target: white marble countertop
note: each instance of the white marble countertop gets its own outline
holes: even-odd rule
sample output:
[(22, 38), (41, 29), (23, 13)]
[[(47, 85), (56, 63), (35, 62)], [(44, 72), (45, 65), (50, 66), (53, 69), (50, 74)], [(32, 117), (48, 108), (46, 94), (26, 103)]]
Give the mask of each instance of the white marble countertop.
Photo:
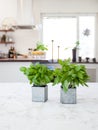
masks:
[(49, 89), (49, 94), (48, 101), (44, 103), (38, 102), (32, 102), (31, 99), (31, 88), (29, 84), (27, 83), (0, 83), (0, 130), (98, 130), (98, 83), (89, 83), (89, 87), (79, 87), (77, 90), (77, 104), (61, 104), (59, 100), (60, 99), (59, 86), (53, 87), (50, 84)]

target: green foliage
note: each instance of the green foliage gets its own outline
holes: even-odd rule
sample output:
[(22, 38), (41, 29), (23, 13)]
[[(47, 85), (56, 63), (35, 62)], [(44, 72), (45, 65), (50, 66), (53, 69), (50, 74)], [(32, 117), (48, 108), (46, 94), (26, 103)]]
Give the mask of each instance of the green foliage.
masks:
[(80, 42), (78, 40), (77, 42), (76, 40), (74, 49), (77, 49), (79, 46)]
[(49, 83), (53, 80), (53, 70), (51, 70), (46, 66), (42, 64), (36, 63), (37, 64), (32, 64), (28, 67), (20, 67), (20, 71), (24, 73), (23, 74), (27, 76), (27, 77), (30, 82), (31, 85), (32, 83), (37, 86), (43, 86)]
[(61, 83), (63, 88), (65, 92), (70, 88), (75, 88), (79, 86), (81, 84), (83, 86), (87, 86), (86, 82), (88, 81), (89, 77), (86, 71), (86, 69), (84, 65), (72, 64), (70, 61), (70, 59), (68, 59), (63, 61), (61, 60), (58, 61), (61, 66), (61, 68), (56, 68), (53, 73), (54, 77), (55, 77), (54, 80), (53, 85), (60, 83)]
[(35, 50), (40, 50), (45, 51), (43, 50), (48, 50), (48, 49), (43, 43), (38, 41), (37, 44), (37, 46)]

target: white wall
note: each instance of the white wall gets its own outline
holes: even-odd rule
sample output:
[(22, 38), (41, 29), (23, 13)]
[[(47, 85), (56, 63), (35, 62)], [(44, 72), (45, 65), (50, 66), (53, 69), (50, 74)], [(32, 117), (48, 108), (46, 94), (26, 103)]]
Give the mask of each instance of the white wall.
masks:
[(15, 37), (16, 44), (14, 45), (18, 52), (23, 53), (28, 53), (28, 48), (35, 48), (35, 44), (39, 38), (38, 35), (38, 31), (36, 30), (24, 30), (26, 31), (22, 30), (17, 30), (15, 33), (14, 37)]
[(0, 0), (0, 24), (1, 24), (3, 19), (6, 17), (14, 17), (16, 20), (17, 14), (17, 0)]
[(98, 0), (38, 0), (42, 2), (41, 3), (40, 10), (43, 12), (98, 12)]
[(98, 60), (98, 12), (96, 15), (96, 27), (95, 34), (96, 32), (95, 41), (96, 42), (95, 49), (95, 55), (97, 58), (97, 62)]
[[(39, 24), (40, 22), (40, 13), (84, 13), (82, 12), (90, 13), (94, 13), (98, 12), (98, 0), (33, 0), (33, 9), (34, 23)], [(28, 52), (28, 48), (31, 47), (33, 48), (38, 40), (40, 40), (40, 31), (38, 30), (17, 30), (13, 35), (13, 36), (15, 40), (15, 44), (16, 50), (23, 53), (27, 53)], [(4, 17), (12, 17), (17, 18), (17, 0), (0, 0), (0, 23), (1, 23)], [(0, 50), (6, 50), (6, 52), (11, 45), (6, 45), (8, 46), (2, 45), (0, 45)], [(98, 55), (97, 52), (96, 50), (96, 55)], [(98, 45), (95, 46), (98, 48)], [(96, 42), (98, 41), (96, 38)], [(18, 22), (18, 19), (17, 20)], [(98, 26), (97, 27), (98, 29)]]

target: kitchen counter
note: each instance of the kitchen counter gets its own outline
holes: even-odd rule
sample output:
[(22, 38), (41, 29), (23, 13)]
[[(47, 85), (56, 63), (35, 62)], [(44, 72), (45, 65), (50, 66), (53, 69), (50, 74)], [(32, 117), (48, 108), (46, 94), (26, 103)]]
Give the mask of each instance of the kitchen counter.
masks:
[[(44, 59), (40, 59), (26, 58), (14, 58), (16, 59), (12, 58), (0, 58), (0, 62), (36, 62), (45, 63), (49, 63), (58, 64), (58, 62), (54, 61), (52, 63), (52, 60)], [(72, 63), (81, 64), (98, 64), (98, 62), (93, 63), (95, 62), (74, 62)]]
[(43, 60), (39, 59), (38, 61), (38, 59), (26, 58), (14, 58), (16, 59), (10, 58), (2, 58), (1, 57), (0, 62), (36, 62), (45, 63), (49, 63), (49, 61), (47, 60)]
[(98, 130), (98, 83), (88, 83), (88, 87), (78, 87), (77, 90), (77, 104), (61, 104), (60, 101), (60, 93), (59, 89), (60, 89), (59, 85), (55, 87), (52, 87), (50, 83), (48, 90), (48, 100), (46, 103), (36, 102), (32, 102), (32, 98), (31, 87), (28, 83), (0, 83), (0, 130), (22, 130), (20, 129), (27, 130)]

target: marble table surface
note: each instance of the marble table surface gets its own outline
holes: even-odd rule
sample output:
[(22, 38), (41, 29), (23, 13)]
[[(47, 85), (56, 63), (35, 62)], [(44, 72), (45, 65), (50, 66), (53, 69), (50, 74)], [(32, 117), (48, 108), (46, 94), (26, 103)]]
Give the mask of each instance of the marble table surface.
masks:
[(59, 85), (55, 86), (52, 87), (50, 83), (48, 91), (49, 91), (48, 101), (44, 103), (40, 102), (32, 102), (31, 97), (32, 96), (31, 91), (31, 86), (27, 83), (0, 83), (0, 130), (98, 130), (98, 83), (88, 83), (89, 87), (79, 87), (77, 90), (77, 104), (61, 104), (60, 101), (60, 87)]

